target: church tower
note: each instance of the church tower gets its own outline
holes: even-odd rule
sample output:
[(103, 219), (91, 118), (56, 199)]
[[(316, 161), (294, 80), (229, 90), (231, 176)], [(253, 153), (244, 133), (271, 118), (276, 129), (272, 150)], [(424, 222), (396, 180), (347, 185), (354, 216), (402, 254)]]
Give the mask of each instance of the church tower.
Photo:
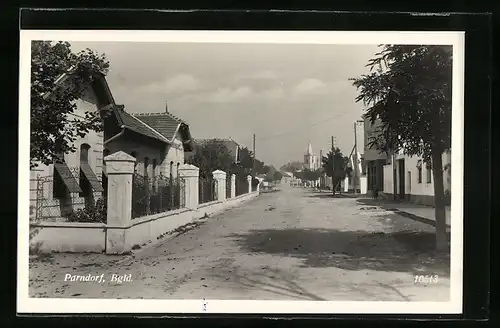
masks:
[(311, 143), (309, 143), (308, 147), (304, 156), (304, 164), (308, 169), (313, 170), (315, 169), (315, 160), (313, 152)]

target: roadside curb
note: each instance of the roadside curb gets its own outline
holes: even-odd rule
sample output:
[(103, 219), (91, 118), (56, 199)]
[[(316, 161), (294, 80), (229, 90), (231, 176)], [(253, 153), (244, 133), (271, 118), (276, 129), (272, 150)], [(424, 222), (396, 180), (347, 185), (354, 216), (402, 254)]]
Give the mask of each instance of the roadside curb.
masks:
[[(381, 208), (385, 209), (385, 210), (393, 212), (400, 215), (414, 220), (423, 223), (431, 225), (435, 227), (436, 225), (435, 221), (430, 219), (407, 212), (406, 211), (393, 208), (385, 207), (381, 206)], [(449, 228), (452, 227), (448, 224), (445, 225)]]

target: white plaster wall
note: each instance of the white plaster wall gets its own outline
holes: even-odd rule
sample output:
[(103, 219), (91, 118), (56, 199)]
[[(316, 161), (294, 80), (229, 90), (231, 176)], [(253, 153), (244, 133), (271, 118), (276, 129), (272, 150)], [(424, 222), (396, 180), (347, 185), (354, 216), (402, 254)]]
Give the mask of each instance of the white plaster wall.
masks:
[(393, 189), (393, 169), (392, 162), (391, 164), (385, 165), (383, 166), (384, 174), (384, 181), (383, 192), (386, 193), (393, 194), (394, 190)]
[(149, 157), (149, 163), (150, 167), (148, 173), (150, 176), (153, 172), (153, 159), (156, 159), (157, 167), (155, 176), (160, 173), (160, 168), (162, 161), (162, 152), (160, 147), (156, 147), (150, 146), (148, 144), (135, 141), (128, 137), (127, 138), (125, 133), (125, 137), (116, 139), (105, 145), (105, 148), (112, 154), (119, 151), (122, 151), (128, 154), (134, 152), (137, 154), (136, 163), (136, 171), (143, 176), (144, 172), (144, 161), (145, 157)]
[(184, 154), (184, 148), (179, 136), (173, 139), (173, 143), (167, 148), (166, 155), (161, 167), (162, 173), (167, 176), (171, 175), (170, 174), (170, 163), (173, 162), (173, 170), (172, 175), (174, 178), (177, 177), (177, 164), (181, 165), (184, 164), (185, 157)]
[(41, 252), (86, 252), (99, 253), (105, 250), (105, 224), (99, 223), (62, 223), (53, 222), (49, 223), (43, 223), (31, 226), (36, 229), (40, 229), (38, 234), (30, 241), (30, 246), (34, 247), (38, 246)]
[[(422, 181), (420, 184), (418, 181), (418, 174), (417, 163), (420, 158), (416, 157), (411, 157), (407, 156), (405, 159), (405, 193), (413, 195), (421, 195), (434, 196), (434, 178), (431, 170), (431, 182), (427, 184), (427, 170), (425, 162), (422, 161)], [(450, 184), (448, 172), (443, 169), (443, 184), (445, 190), (449, 188)], [(443, 152), (442, 158), (443, 164), (443, 168), (449, 161), (449, 155)], [(408, 174), (409, 170), (411, 173), (411, 182), (410, 182)]]

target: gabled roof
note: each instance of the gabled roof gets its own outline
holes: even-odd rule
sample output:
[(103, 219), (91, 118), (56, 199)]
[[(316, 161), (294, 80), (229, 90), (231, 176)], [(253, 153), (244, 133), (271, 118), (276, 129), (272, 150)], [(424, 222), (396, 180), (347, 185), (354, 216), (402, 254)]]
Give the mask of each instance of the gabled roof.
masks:
[(154, 129), (142, 121), (138, 119), (131, 114), (126, 112), (123, 105), (113, 106), (113, 111), (117, 119), (119, 125), (127, 129), (151, 138), (167, 143), (171, 142), (170, 141)]
[(158, 113), (133, 113), (134, 118), (146, 124), (155, 130), (169, 141), (173, 140), (178, 129), (181, 124), (188, 124), (176, 116), (175, 116), (167, 112), (162, 112)]

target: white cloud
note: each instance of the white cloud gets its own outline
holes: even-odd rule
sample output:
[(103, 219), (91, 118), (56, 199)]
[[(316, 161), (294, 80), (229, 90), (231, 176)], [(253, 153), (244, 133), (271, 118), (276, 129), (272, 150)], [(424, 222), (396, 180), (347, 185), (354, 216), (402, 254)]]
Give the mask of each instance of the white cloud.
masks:
[(281, 87), (277, 87), (263, 91), (261, 95), (266, 99), (280, 99), (284, 97), (285, 93), (284, 88), (280, 86)]
[(185, 74), (180, 74), (175, 76), (168, 78), (160, 82), (155, 82), (142, 87), (141, 87), (140, 91), (147, 93), (158, 93), (175, 94), (193, 91), (197, 90), (201, 88), (202, 84), (200, 80), (191, 75)]
[(325, 93), (329, 90), (328, 89), (325, 83), (324, 83), (320, 80), (313, 78), (307, 78), (302, 81), (295, 87), (295, 91), (298, 93), (303, 94), (321, 94)]
[(277, 73), (271, 70), (265, 70), (261, 71), (258, 71), (246, 76), (244, 76), (244, 78), (251, 79), (255, 79), (270, 80), (277, 79), (278, 77)]
[(234, 89), (228, 88), (221, 88), (216, 91), (215, 92), (199, 96), (202, 101), (204, 100), (209, 102), (222, 103), (232, 102), (240, 100), (247, 98), (253, 94), (253, 90), (249, 87), (245, 86)]

